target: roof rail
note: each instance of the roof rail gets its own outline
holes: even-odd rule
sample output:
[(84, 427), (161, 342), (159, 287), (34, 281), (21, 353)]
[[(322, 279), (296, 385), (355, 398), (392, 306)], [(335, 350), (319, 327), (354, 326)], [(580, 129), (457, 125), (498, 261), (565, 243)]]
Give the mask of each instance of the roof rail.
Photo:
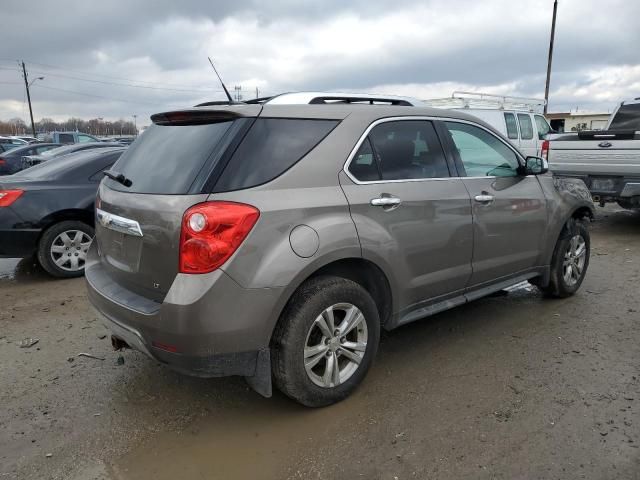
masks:
[(511, 110), (517, 110), (542, 113), (546, 102), (544, 99), (540, 99), (524, 97), (505, 96), (475, 92), (454, 91), (450, 97), (424, 100), (424, 103), (430, 106), (440, 108), (490, 109)]
[(303, 104), (358, 104), (381, 105), (416, 106), (425, 105), (419, 100), (414, 98), (388, 95), (364, 94), (329, 92), (292, 92), (275, 96), (265, 102), (268, 104), (294, 104), (298, 105)]

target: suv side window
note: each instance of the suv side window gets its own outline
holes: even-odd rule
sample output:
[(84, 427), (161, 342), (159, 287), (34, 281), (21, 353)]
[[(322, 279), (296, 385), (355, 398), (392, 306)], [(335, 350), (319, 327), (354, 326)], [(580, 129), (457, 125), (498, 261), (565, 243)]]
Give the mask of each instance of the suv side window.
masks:
[(93, 142), (96, 141), (91, 137), (87, 135), (79, 134), (78, 137), (78, 143), (82, 143)]
[(454, 122), (444, 122), (449, 132), (467, 176), (472, 177), (482, 177), (486, 176), (509, 177), (518, 175), (519, 162), (516, 153), (497, 137), (483, 129), (470, 124)]
[(516, 122), (515, 115), (512, 113), (504, 113), (504, 115), (506, 126), (507, 135), (509, 139), (518, 139), (518, 128)]
[(349, 173), (359, 181), (379, 181), (381, 177), (378, 164), (377, 159), (373, 152), (369, 138), (367, 137), (350, 163), (348, 169)]
[(520, 127), (521, 137), (522, 140), (528, 140), (533, 139), (533, 127), (531, 119), (528, 114), (518, 114), (518, 122)]
[[(407, 120), (405, 121), (394, 121), (381, 123), (372, 129), (369, 135), (381, 180), (397, 180), (439, 178), (450, 176), (446, 160), (441, 146), (432, 123), (424, 120)], [(365, 161), (363, 156), (360, 161)], [(358, 154), (363, 152), (361, 148)]]
[(539, 140), (543, 140), (545, 136), (546, 135), (551, 132), (551, 128), (546, 120), (543, 116), (539, 115), (534, 116), (538, 132)]
[(295, 164), (317, 146), (335, 127), (339, 122), (334, 120), (295, 119), (278, 118), (258, 118), (253, 125), (233, 155), (216, 184), (214, 191), (219, 192), (236, 190), (254, 187), (268, 182), (281, 175)]
[(71, 134), (67, 134), (61, 133), (63, 134), (59, 134), (59, 140), (58, 138), (59, 143), (74, 143), (74, 136)]

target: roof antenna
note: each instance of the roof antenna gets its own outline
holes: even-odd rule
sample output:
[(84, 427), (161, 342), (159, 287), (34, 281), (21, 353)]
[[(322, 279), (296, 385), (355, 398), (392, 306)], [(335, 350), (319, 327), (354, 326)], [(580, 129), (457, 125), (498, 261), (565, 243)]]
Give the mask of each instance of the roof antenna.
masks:
[(236, 103), (233, 100), (221, 78), (214, 65), (210, 57), (207, 57), (210, 63), (220, 82), (228, 99), (230, 104)]

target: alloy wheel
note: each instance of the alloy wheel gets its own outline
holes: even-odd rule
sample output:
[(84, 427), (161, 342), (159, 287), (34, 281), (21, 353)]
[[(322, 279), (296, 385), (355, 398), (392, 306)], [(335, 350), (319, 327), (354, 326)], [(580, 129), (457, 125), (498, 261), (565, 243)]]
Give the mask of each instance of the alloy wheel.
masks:
[(307, 335), (304, 350), (304, 364), (307, 375), (315, 385), (325, 388), (330, 388), (338, 386), (346, 381), (355, 373), (363, 359), (366, 351), (368, 336), (367, 325), (363, 313), (355, 305), (348, 303), (338, 303), (324, 310), (315, 320), (311, 326)]
[(587, 249), (585, 240), (579, 233), (571, 238), (564, 256), (563, 267), (563, 278), (566, 285), (571, 286), (577, 284), (583, 274), (586, 261), (586, 257)]

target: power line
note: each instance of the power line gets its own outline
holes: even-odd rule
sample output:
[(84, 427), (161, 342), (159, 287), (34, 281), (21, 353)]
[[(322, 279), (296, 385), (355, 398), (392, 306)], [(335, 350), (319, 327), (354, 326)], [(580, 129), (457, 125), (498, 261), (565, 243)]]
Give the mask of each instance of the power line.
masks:
[(100, 77), (126, 81), (131, 82), (155, 85), (163, 85), (173, 87), (184, 87), (184, 84), (176, 84), (163, 82), (136, 80), (128, 78), (114, 76), (95, 73), (86, 72), (60, 67), (54, 66), (49, 64), (45, 64), (36, 62), (28, 62), (37, 65), (51, 69), (64, 71), (86, 76), (89, 77)]
[(43, 88), (51, 90), (59, 91), (67, 93), (75, 94), (83, 96), (98, 98), (126, 103), (132, 103), (144, 105), (154, 106), (158, 107), (158, 103), (142, 102), (134, 101), (127, 99), (121, 99), (110, 97), (103, 96), (70, 90), (47, 86), (40, 84), (35, 85), (39, 88)]
[(222, 90), (204, 89), (181, 89), (141, 85), (135, 85), (115, 82), (100, 80), (96, 80), (49, 72), (32, 70), (32, 72), (39, 74), (50, 76), (65, 78), (88, 82), (110, 85), (122, 86), (126, 87), (170, 91), (192, 93), (211, 93), (222, 92)]

